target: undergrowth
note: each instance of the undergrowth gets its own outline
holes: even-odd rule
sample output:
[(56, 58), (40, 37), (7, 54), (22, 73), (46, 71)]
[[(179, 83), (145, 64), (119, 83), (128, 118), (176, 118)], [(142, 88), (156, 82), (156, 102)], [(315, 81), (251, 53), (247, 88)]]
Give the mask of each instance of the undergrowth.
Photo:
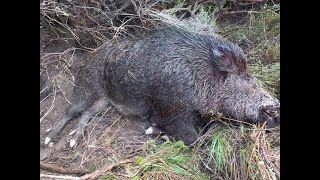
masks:
[(134, 179), (142, 178), (143, 179), (148, 179), (152, 178), (157, 179), (205, 179), (209, 178), (205, 174), (201, 172), (199, 168), (195, 158), (192, 157), (190, 149), (181, 141), (174, 142), (168, 141), (161, 144), (157, 144), (152, 140), (147, 142), (144, 146), (145, 156), (143, 157), (140, 156), (135, 158), (135, 164), (139, 169), (137, 174)]

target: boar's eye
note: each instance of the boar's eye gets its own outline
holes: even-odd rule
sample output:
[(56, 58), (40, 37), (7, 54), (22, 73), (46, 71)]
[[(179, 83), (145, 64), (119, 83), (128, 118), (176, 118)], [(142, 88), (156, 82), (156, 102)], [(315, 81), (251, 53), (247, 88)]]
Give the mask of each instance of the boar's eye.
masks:
[(250, 81), (252, 79), (250, 75), (246, 74), (244, 76), (243, 74), (243, 78), (247, 81)]
[(227, 71), (220, 71), (221, 76), (222, 75), (223, 80), (224, 82), (227, 78), (229, 74)]

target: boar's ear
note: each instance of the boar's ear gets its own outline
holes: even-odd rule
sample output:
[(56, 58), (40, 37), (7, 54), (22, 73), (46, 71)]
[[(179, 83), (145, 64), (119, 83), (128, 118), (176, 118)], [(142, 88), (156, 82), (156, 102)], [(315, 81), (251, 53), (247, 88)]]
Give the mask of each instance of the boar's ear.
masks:
[(233, 56), (230, 50), (228, 47), (224, 47), (218, 46), (218, 47), (212, 50), (212, 53), (215, 58), (215, 66), (224, 77), (228, 77), (226, 76), (230, 73), (234, 73), (236, 70), (236, 66), (235, 68)]
[(219, 60), (221, 61), (217, 63), (221, 63), (221, 65), (226, 66), (230, 65), (232, 62), (232, 56), (230, 52), (226, 49), (223, 48), (223, 47), (219, 47), (216, 49), (212, 49), (212, 51), (214, 58)]
[(229, 51), (222, 48), (219, 48), (219, 51), (221, 55), (220, 54), (221, 63), (225, 66), (230, 66), (228, 65), (232, 64), (232, 55)]

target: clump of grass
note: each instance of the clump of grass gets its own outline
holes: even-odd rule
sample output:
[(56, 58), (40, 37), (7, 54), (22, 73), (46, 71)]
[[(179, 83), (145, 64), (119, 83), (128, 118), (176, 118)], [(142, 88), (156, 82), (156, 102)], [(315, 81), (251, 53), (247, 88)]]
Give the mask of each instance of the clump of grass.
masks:
[[(269, 158), (269, 154), (273, 149), (277, 149), (280, 145), (280, 143), (276, 144), (271, 143), (280, 138), (280, 133), (277, 129), (272, 133), (267, 134), (263, 131), (263, 127), (253, 125), (248, 127), (243, 125), (235, 126), (229, 123), (219, 123), (215, 125), (204, 135), (205, 139), (195, 148), (193, 153), (198, 157), (211, 178), (220, 179), (276, 179), (275, 174), (271, 166), (269, 159), (264, 158)], [(279, 162), (279, 155), (273, 158), (273, 162)], [(265, 152), (261, 151), (263, 147)]]
[[(215, 23), (214, 19), (213, 12), (207, 11), (208, 7), (206, 4), (206, 6), (194, 4), (196, 5), (190, 5), (187, 7), (183, 7), (183, 2), (180, 2), (173, 7), (169, 9), (165, 9), (161, 11), (156, 11), (148, 9), (146, 13), (150, 15), (151, 17), (165, 25), (174, 26), (190, 31), (199, 33), (212, 34), (214, 35), (215, 29)], [(177, 16), (177, 12), (179, 12), (180, 11), (185, 12), (181, 14), (183, 15)], [(184, 15), (186, 14), (189, 13), (191, 17), (185, 17)]]
[(274, 96), (275, 96), (279, 93), (278, 90), (278, 86), (277, 82), (280, 81), (280, 64), (281, 63), (277, 62), (275, 63), (274, 63), (266, 65), (255, 63), (257, 64), (249, 64), (249, 73), (251, 74), (260, 80), (260, 85), (262, 85), (266, 90), (267, 88), (268, 92)]
[[(220, 171), (222, 166), (225, 165), (224, 152), (224, 148), (223, 141), (220, 137), (220, 133), (218, 132), (212, 135), (211, 145), (209, 147), (209, 155), (206, 164), (207, 167), (210, 163), (215, 166), (215, 173), (217, 173), (217, 171)], [(212, 163), (210, 162), (214, 162), (215, 163)], [(213, 160), (215, 161), (212, 161)]]
[(182, 141), (173, 142), (169, 141), (159, 144), (152, 140), (145, 143), (143, 147), (144, 151), (143, 155), (135, 157), (135, 163), (129, 168), (131, 172), (135, 172), (131, 179), (276, 179), (276, 173), (279, 169), (280, 155), (279, 156), (280, 144), (280, 129), (275, 129), (270, 133), (264, 132), (264, 126), (248, 125), (242, 124), (238, 125), (215, 118), (217, 122), (201, 137), (199, 142), (194, 148), (190, 149), (184, 145)]
[(156, 144), (155, 141), (150, 141), (145, 144), (144, 149), (146, 154), (142, 157), (140, 156), (135, 158), (135, 163), (139, 169), (136, 178), (147, 179), (179, 179), (183, 178), (190, 179), (207, 179), (208, 177), (202, 172), (200, 170), (195, 160), (192, 156), (191, 151), (182, 141), (173, 142), (167, 141), (161, 144)]

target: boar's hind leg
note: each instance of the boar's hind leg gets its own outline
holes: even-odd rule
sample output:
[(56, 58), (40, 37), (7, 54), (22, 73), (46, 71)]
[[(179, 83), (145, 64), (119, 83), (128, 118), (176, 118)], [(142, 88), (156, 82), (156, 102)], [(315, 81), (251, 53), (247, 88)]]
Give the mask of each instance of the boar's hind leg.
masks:
[(70, 147), (74, 147), (77, 143), (77, 142), (83, 134), (85, 128), (92, 116), (102, 111), (109, 103), (109, 101), (105, 98), (101, 98), (92, 105), (88, 110), (83, 112), (81, 116), (77, 125), (76, 132), (72, 139), (70, 141)]
[(46, 138), (45, 139), (45, 144), (48, 144), (52, 139), (53, 138), (57, 136), (68, 122), (76, 116), (80, 114), (83, 110), (87, 108), (88, 104), (86, 101), (80, 101), (68, 107), (68, 108), (65, 113), (55, 126), (53, 128)]

